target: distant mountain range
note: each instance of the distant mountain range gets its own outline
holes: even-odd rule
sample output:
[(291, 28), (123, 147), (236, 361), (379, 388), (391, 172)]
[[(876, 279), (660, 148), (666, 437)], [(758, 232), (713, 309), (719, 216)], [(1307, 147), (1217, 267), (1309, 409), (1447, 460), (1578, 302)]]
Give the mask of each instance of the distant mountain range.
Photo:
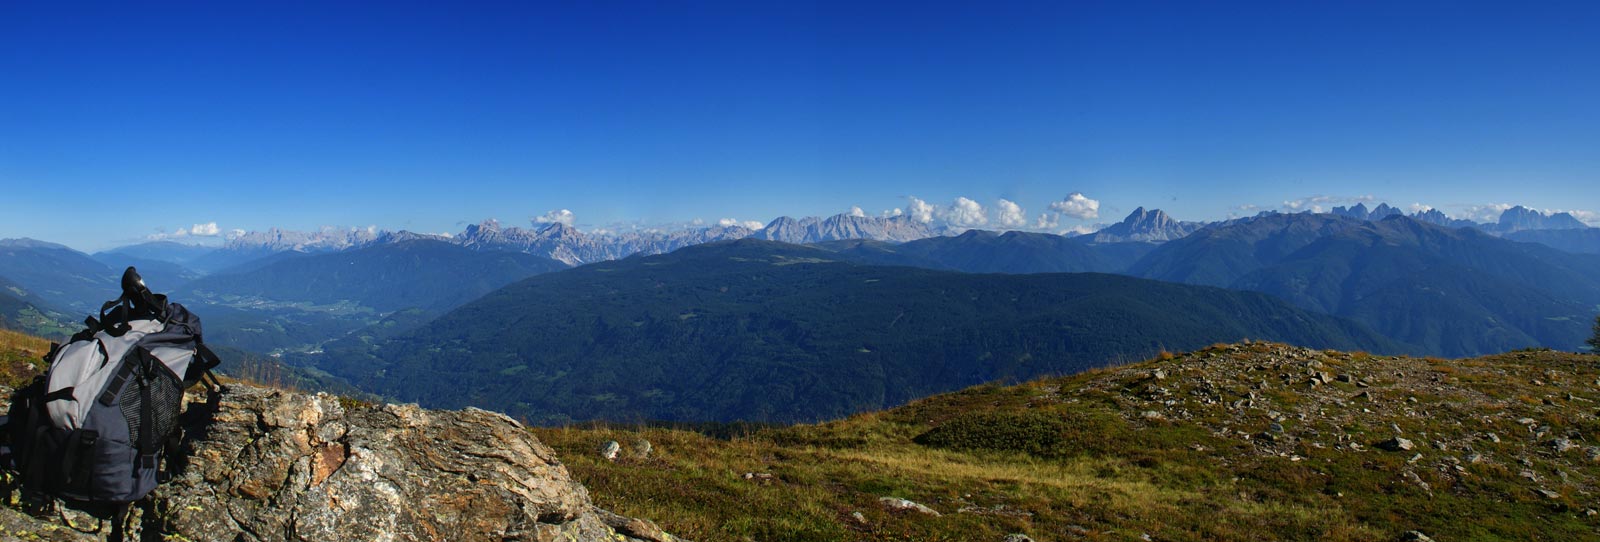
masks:
[(898, 404), (932, 393), (988, 381), (1073, 372), (1118, 360), (1139, 360), (1164, 348), (1187, 349), (1250, 336), (1311, 345), (1390, 352), (1405, 349), (1353, 322), (1297, 309), (1268, 296), (1099, 274), (974, 274), (852, 264), (823, 249), (764, 241), (744, 240), (697, 245), (664, 255), (630, 258), (536, 276), (489, 294), (415, 330), (384, 341), (345, 340), (330, 344), (316, 366), (373, 392), (439, 406), (502, 408), (541, 424), (589, 419), (814, 421)]
[[(1319, 215), (1270, 213), (1215, 223), (1179, 222), (1158, 209), (1137, 209), (1120, 222), (1092, 234), (1073, 237), (1034, 232), (955, 231), (907, 216), (877, 217), (843, 214), (825, 218), (779, 218), (757, 230), (734, 224), (666, 230), (584, 231), (560, 222), (519, 229), (486, 220), (452, 236), (336, 227), (306, 233), (274, 230), (236, 235), (217, 248), (156, 241), (87, 255), (59, 245), (29, 240), (0, 241), (0, 276), (35, 296), (28, 303), (63, 314), (87, 314), (117, 294), (114, 281), (124, 266), (138, 266), (152, 287), (213, 307), (236, 344), (264, 351), (299, 350), (384, 322), (383, 334), (418, 324), (499, 284), (558, 268), (663, 253), (705, 243), (748, 238), (812, 244), (848, 262), (980, 273), (1108, 272), (1173, 281), (1257, 290), (1287, 298), (1303, 307), (1357, 318), (1390, 335), (1436, 353), (1478, 354), (1506, 346), (1547, 345), (1568, 348), (1575, 328), (1574, 309), (1588, 303), (1586, 294), (1514, 276), (1482, 277), (1482, 266), (1457, 261), (1445, 267), (1423, 249), (1412, 257), (1431, 264), (1409, 263), (1418, 288), (1462, 292), (1449, 300), (1474, 307), (1426, 307), (1400, 291), (1375, 298), (1372, 282), (1293, 284), (1307, 272), (1286, 268), (1293, 252), (1354, 227), (1380, 239), (1391, 233), (1370, 233), (1404, 213), (1384, 203), (1372, 209), (1359, 204)], [(1600, 230), (1584, 227), (1571, 215), (1512, 207), (1491, 225), (1451, 219), (1433, 209), (1405, 215), (1405, 220), (1485, 233), (1460, 243), (1493, 245), (1500, 239), (1538, 243), (1574, 253), (1600, 253)], [(430, 281), (462, 276), (458, 289), (442, 288), (417, 298), (391, 295), (404, 279), (383, 269), (407, 264), (372, 256), (386, 251), (392, 255), (428, 253), (438, 268), (413, 270)], [(1356, 247), (1324, 242), (1347, 253), (1316, 255), (1314, 263), (1295, 263), (1302, 268), (1331, 264), (1323, 273), (1354, 266), (1352, 277), (1372, 281), (1368, 259), (1378, 247)], [(1435, 320), (1446, 309), (1479, 318), (1470, 339), (1447, 345), (1417, 322)], [(472, 268), (510, 253), (538, 260), (540, 268)], [(1407, 316), (1361, 307), (1383, 301), (1415, 310)], [(1281, 222), (1283, 230), (1262, 236), (1239, 232)], [(1508, 265), (1545, 265), (1524, 255), (1506, 254)], [(1478, 293), (1488, 279), (1505, 282), (1490, 294)], [(427, 251), (377, 250), (420, 243)], [(1385, 284), (1399, 284), (1394, 276), (1382, 275)], [(1417, 269), (1441, 269), (1431, 276)]]
[(1537, 244), (1512, 242), (1471, 228), (1447, 229), (1397, 215), (1375, 222), (1332, 215), (1288, 214), (1266, 216), (1206, 229), (1153, 250), (1125, 272), (1131, 275), (1166, 281), (1266, 292), (1305, 308), (1353, 318), (1394, 339), (1421, 346), (1425, 351), (1453, 356), (1474, 355), (1531, 346), (1579, 350), (1600, 299), (1600, 258), (1564, 252)]
[[(660, 254), (700, 243), (747, 238), (805, 244), (866, 240), (898, 244), (926, 239), (955, 236), (969, 230), (920, 221), (910, 216), (873, 217), (841, 213), (830, 217), (778, 218), (758, 230), (736, 224), (625, 231), (582, 231), (566, 223), (545, 223), (533, 228), (504, 226), (492, 219), (468, 226), (459, 234), (447, 235), (346, 228), (325, 228), (312, 232), (295, 232), (276, 229), (235, 235), (218, 247), (207, 248), (162, 241), (123, 247), (96, 254), (101, 261), (149, 267), (155, 275), (179, 283), (207, 274), (222, 272), (278, 254), (316, 254), (419, 239), (431, 239), (482, 251), (513, 251), (542, 256), (574, 266), (617, 259), (636, 254)], [(1451, 218), (1432, 208), (1406, 215), (1412, 219), (1449, 228), (1471, 227), (1500, 236), (1518, 235), (1519, 240), (1552, 243), (1565, 251), (1600, 252), (1585, 234), (1551, 233), (1528, 234), (1522, 232), (1592, 231), (1569, 213), (1545, 213), (1519, 206), (1504, 210), (1497, 223), (1481, 223)], [(1158, 244), (1184, 238), (1204, 228), (1231, 222), (1188, 222), (1175, 220), (1161, 210), (1140, 207), (1119, 222), (1076, 239), (1091, 244), (1145, 243)], [(1362, 202), (1350, 207), (1335, 207), (1329, 214), (1373, 222), (1405, 212), (1383, 203), (1370, 210)], [(152, 262), (168, 262), (179, 267), (156, 266)]]

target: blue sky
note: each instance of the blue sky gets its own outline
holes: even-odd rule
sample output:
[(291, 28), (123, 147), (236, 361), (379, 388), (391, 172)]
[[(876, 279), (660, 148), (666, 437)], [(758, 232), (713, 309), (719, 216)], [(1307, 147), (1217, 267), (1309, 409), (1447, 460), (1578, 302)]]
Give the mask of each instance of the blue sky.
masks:
[(92, 251), (191, 224), (217, 223), (220, 230), (341, 225), (442, 232), (488, 217), (518, 225), (553, 209), (571, 209), (582, 226), (834, 214), (858, 205), (871, 214), (908, 205), (910, 195), (945, 208), (965, 196), (993, 213), (1000, 198), (1020, 204), (1031, 221), (1074, 191), (1100, 202), (1098, 219), (1064, 219), (1060, 227), (1114, 221), (1138, 206), (1164, 208), (1180, 219), (1216, 219), (1314, 196), (1336, 199), (1368, 195), (1403, 206), (1419, 202), (1461, 215), (1470, 207), (1511, 202), (1546, 209), (1600, 211), (1600, 3), (1231, 3), (1056, 2), (1024, 3), (576, 2), (328, 7), (314, 3), (203, 3), (169, 7), (7, 2), (0, 12), (0, 237), (36, 237)]

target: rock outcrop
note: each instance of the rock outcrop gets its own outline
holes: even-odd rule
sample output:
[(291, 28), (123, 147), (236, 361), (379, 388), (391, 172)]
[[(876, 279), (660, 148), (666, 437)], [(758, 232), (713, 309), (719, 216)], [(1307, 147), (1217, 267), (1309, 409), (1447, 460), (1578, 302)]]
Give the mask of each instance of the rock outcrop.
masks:
[[(595, 508), (585, 488), (574, 480), (553, 453), (508, 416), (481, 410), (433, 411), (410, 405), (365, 406), (325, 394), (313, 395), (236, 385), (219, 400), (209, 404), (191, 403), (186, 415), (183, 461), (171, 467), (174, 479), (158, 488), (134, 520), (135, 540), (248, 541), (284, 540), (303, 541), (387, 540), (666, 541), (675, 539), (647, 521), (623, 517)], [(37, 520), (38, 525), (18, 524), (17, 510), (4, 510), (0, 523), (8, 529), (57, 534), (66, 541), (77, 532), (60, 528), (61, 519)]]

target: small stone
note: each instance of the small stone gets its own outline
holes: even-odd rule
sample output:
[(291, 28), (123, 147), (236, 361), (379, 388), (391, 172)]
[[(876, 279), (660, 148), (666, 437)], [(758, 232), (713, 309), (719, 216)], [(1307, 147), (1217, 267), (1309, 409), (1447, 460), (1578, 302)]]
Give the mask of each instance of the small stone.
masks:
[(865, 525), (869, 523), (866, 517), (859, 511), (855, 511), (851, 513), (852, 519), (857, 522), (861, 524)]
[(1484, 438), (1494, 443), (1498, 443), (1502, 441), (1497, 434), (1493, 433), (1487, 433)]
[(647, 459), (653, 450), (653, 445), (647, 440), (641, 438), (634, 441), (633, 443), (633, 451), (636, 456), (641, 459)]
[(1165, 370), (1156, 369), (1151, 374), (1152, 378), (1159, 380), (1164, 380), (1167, 376)]
[(1160, 420), (1165, 418), (1160, 412), (1152, 410), (1142, 412), (1142, 418), (1149, 420)]
[(1269, 424), (1268, 431), (1277, 434), (1281, 434), (1285, 432), (1284, 426), (1279, 423), (1274, 422), (1274, 423)]
[(1002, 542), (1036, 542), (1032, 538), (1020, 533), (1011, 533), (1004, 538)]
[(1578, 448), (1578, 446), (1568, 439), (1564, 438), (1557, 438), (1546, 443), (1558, 453), (1563, 453), (1573, 449)]
[(619, 443), (615, 441), (607, 441), (601, 445), (599, 452), (601, 457), (609, 461), (615, 461), (621, 451), (621, 447)]
[(908, 511), (920, 513), (937, 517), (942, 515), (940, 513), (926, 506), (903, 498), (887, 497), (882, 497), (878, 500), (884, 507), (892, 511)]
[(1433, 539), (1432, 539), (1420, 531), (1412, 530), (1413, 531), (1408, 531), (1401, 536), (1401, 540), (1407, 542), (1433, 542)]
[(1562, 496), (1558, 493), (1547, 489), (1536, 489), (1535, 492), (1541, 496), (1552, 500), (1558, 499)]
[(1418, 453), (1408, 460), (1408, 464), (1409, 463), (1413, 464), (1422, 459), (1423, 455), (1420, 453)]
[(1524, 417), (1517, 420), (1516, 421), (1517, 424), (1527, 426), (1531, 426), (1537, 423), (1537, 421), (1531, 418)]
[(1465, 460), (1469, 463), (1475, 464), (1481, 462), (1482, 458), (1481, 454), (1476, 453), (1472, 453), (1467, 456)]

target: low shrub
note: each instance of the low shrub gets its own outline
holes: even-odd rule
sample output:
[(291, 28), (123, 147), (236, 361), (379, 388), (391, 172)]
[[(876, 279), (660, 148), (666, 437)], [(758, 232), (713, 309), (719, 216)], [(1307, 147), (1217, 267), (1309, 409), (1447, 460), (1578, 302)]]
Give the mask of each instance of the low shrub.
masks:
[(1058, 417), (1042, 413), (1025, 412), (1021, 413), (978, 413), (958, 416), (914, 438), (914, 442), (929, 447), (959, 450), (984, 450), (1028, 453), (1037, 456), (1055, 455), (1062, 442), (1062, 435), (1068, 428), (1065, 422)]

